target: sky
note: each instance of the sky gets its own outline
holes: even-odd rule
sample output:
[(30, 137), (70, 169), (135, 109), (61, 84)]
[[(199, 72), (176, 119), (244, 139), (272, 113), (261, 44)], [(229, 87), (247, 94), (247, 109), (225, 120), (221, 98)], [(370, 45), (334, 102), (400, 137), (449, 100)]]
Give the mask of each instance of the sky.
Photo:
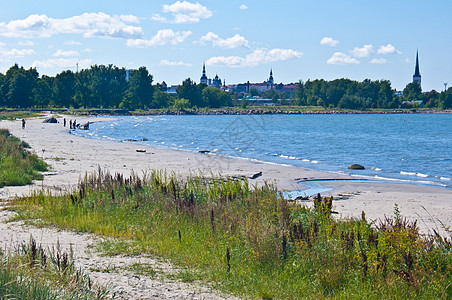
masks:
[(444, 83), (452, 84), (452, 0), (446, 0), (396, 0), (365, 1), (361, 0), (272, 1), (264, 0), (195, 1), (133, 0), (126, 1), (82, 0), (67, 1), (33, 0), (2, 1), (0, 13), (0, 73), (4, 73), (15, 63), (26, 68), (35, 67), (41, 75), (53, 76), (65, 70), (88, 68), (92, 65), (111, 64), (129, 69), (145, 66), (154, 77), (154, 83), (165, 81), (168, 85), (179, 84), (188, 77), (199, 83), (204, 62), (209, 79), (218, 76), (228, 84), (266, 81), (272, 68), (276, 84), (318, 79), (333, 80), (338, 78), (382, 80), (390, 80), (394, 89), (401, 90), (412, 80), (418, 50), (423, 91), (444, 90)]

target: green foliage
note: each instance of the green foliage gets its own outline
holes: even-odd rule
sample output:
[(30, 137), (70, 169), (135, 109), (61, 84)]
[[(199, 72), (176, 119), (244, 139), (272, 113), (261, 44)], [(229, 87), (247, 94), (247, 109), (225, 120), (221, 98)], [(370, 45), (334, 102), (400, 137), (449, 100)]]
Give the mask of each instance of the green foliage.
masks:
[(189, 107), (189, 101), (186, 99), (182, 98), (178, 98), (176, 99), (175, 100), (173, 106), (175, 110), (179, 110), (177, 111), (183, 110)]
[(332, 216), (332, 198), (317, 197), (313, 209), (289, 202), (282, 198), (274, 186), (251, 187), (245, 179), (193, 176), (184, 180), (155, 171), (140, 178), (135, 175), (125, 179), (120, 173), (113, 176), (100, 170), (97, 174), (85, 177), (71, 194), (59, 196), (40, 194), (18, 200), (15, 207), (22, 218), (35, 218), (45, 223), (79, 231), (84, 231), (117, 238), (102, 246), (110, 254), (124, 253), (128, 254), (145, 253), (159, 255), (189, 269), (179, 278), (189, 281), (200, 278), (212, 281), (225, 291), (250, 298), (275, 298), (293, 299), (305, 297), (318, 298), (332, 297), (336, 298), (445, 299), (452, 297), (452, 245), (450, 240), (439, 236), (425, 237), (419, 234), (415, 223), (406, 221), (397, 210), (394, 218), (387, 218), (375, 226), (367, 221), (364, 212), (361, 219), (336, 220)]
[(0, 299), (106, 299), (107, 292), (104, 287), (93, 285), (90, 278), (80, 270), (75, 268), (72, 253), (63, 252), (58, 247), (52, 251), (36, 244), (35, 240), (30, 235), (30, 240), (28, 244), (24, 243), (20, 244), (17, 249), (5, 255), (0, 254)]
[(47, 171), (47, 164), (40, 159), (34, 154), (29, 153), (25, 148), (29, 148), (28, 144), (11, 135), (7, 129), (0, 129), (0, 187), (7, 185), (23, 185), (30, 184), (35, 179), (40, 179), (42, 175), (38, 172)]

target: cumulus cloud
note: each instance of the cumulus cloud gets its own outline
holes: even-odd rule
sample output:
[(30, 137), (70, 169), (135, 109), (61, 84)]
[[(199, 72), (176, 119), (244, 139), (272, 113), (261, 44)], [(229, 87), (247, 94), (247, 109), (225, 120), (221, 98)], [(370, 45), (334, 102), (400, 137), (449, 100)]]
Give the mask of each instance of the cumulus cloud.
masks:
[(245, 57), (235, 56), (227, 56), (229, 57), (222, 56), (212, 57), (206, 61), (206, 65), (222, 65), (232, 67), (253, 67), (262, 64), (270, 63), (280, 61), (284, 61), (301, 57), (304, 53), (290, 49), (257, 49)]
[(394, 47), (393, 45), (389, 44), (385, 46), (380, 46), (378, 50), (377, 49), (377, 54), (402, 54), (402, 52), (401, 52)]
[(43, 14), (41, 15), (35, 14), (21, 20), (13, 20), (7, 23), (4, 22), (0, 23), (0, 36), (19, 38), (50, 37), (57, 34), (81, 34), (85, 37), (94, 37), (125, 38), (129, 39), (134, 38), (140, 38), (143, 33), (141, 27), (132, 26), (125, 23), (124, 19), (127, 19), (129, 23), (132, 18), (130, 15), (124, 16), (111, 16), (100, 11), (99, 13), (85, 13), (81, 15), (63, 19), (57, 19), (51, 18)]
[(322, 45), (326, 45), (334, 47), (335, 46), (339, 44), (339, 41), (337, 40), (332, 39), (334, 38), (329, 37), (325, 37), (321, 39), (320, 44)]
[(242, 10), (244, 10), (248, 9), (247, 5), (243, 4), (241, 4), (239, 8)]
[(168, 61), (167, 59), (163, 59), (162, 61), (161, 59), (160, 65), (167, 66), (176, 66), (191, 67), (192, 65), (188, 63), (185, 63), (181, 61)]
[(70, 50), (66, 51), (60, 49), (56, 51), (52, 56), (57, 57), (76, 57), (80, 56), (79, 52), (78, 52), (74, 50)]
[(212, 11), (206, 7), (197, 2), (193, 3), (186, 1), (178, 1), (174, 3), (169, 5), (163, 5), (161, 10), (165, 13), (171, 14), (172, 18), (170, 19), (159, 14), (155, 14), (152, 16), (152, 20), (160, 22), (169, 23), (181, 24), (198, 23), (202, 19), (206, 19), (212, 17)]
[(184, 42), (187, 37), (193, 33), (190, 31), (185, 31), (175, 32), (170, 29), (164, 29), (158, 31), (156, 35), (150, 40), (142, 39), (137, 39), (131, 40), (133, 39), (127, 41), (127, 47), (135, 47), (139, 48), (155, 46), (172, 45), (176, 45)]
[(358, 57), (369, 57), (370, 55), (373, 51), (373, 45), (369, 44), (368, 45), (364, 45), (364, 46), (360, 48), (356, 47), (351, 51), (353, 56)]
[(225, 39), (220, 38), (218, 35), (212, 32), (209, 32), (200, 39), (200, 43), (207, 42), (212, 42), (212, 43), (214, 47), (231, 48), (229, 49), (243, 47), (249, 48), (249, 42), (244, 37), (239, 35), (240, 34), (235, 34), (233, 37)]
[(77, 58), (53, 58), (55, 59), (40, 60), (33, 62), (32, 67), (37, 68), (66, 68), (75, 67), (78, 62), (79, 67), (82, 68), (88, 68), (91, 64), (91, 59), (78, 60)]
[(5, 49), (0, 49), (0, 56), (2, 56), (6, 58), (15, 58), (27, 56), (28, 56), (36, 53), (35, 52), (33, 49), (16, 49), (14, 48), (9, 50)]
[(371, 60), (370, 63), (375, 64), (386, 64), (387, 62), (388, 61), (384, 58), (375, 58)]
[(348, 64), (359, 64), (359, 62), (358, 60), (347, 55), (341, 52), (337, 52), (333, 54), (333, 56), (329, 59), (327, 60), (327, 64), (345, 65)]

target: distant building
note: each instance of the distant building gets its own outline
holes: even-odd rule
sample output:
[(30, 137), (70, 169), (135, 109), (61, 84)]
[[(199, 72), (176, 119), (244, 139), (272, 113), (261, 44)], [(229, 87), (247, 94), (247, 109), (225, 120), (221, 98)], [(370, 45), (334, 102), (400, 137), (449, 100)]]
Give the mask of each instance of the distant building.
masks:
[(205, 84), (212, 87), (217, 87), (215, 88), (221, 89), (223, 85), (221, 79), (220, 79), (217, 74), (214, 79), (211, 79), (207, 77), (205, 68), (205, 64), (203, 64), (203, 68), (202, 75), (200, 79), (200, 83), (203, 84)]
[(413, 82), (417, 82), (419, 85), (420, 87), (421, 85), (421, 77), (419, 69), (419, 61), (418, 56), (418, 52), (417, 50), (416, 59), (415, 72), (413, 76)]
[(166, 92), (168, 87), (167, 86), (166, 82), (164, 80), (160, 85), (160, 90), (164, 92)]

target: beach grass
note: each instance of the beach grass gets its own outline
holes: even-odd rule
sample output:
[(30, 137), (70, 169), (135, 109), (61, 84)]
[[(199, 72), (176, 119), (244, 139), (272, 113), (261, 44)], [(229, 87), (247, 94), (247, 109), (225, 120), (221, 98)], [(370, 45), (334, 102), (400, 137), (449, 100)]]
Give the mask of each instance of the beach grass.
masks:
[(332, 198), (317, 196), (312, 209), (284, 199), (274, 185), (252, 186), (246, 179), (194, 176), (183, 178), (158, 171), (139, 177), (135, 175), (125, 178), (120, 174), (112, 175), (99, 169), (96, 174), (86, 175), (73, 193), (53, 195), (48, 192), (38, 192), (28, 197), (15, 199), (13, 209), (18, 213), (17, 218), (30, 220), (38, 225), (48, 225), (115, 238), (101, 242), (98, 246), (106, 255), (129, 254), (156, 255), (170, 260), (184, 270), (175, 277), (183, 281), (205, 281), (224, 292), (246, 298), (275, 299), (325, 298), (346, 299), (450, 299), (452, 295), (452, 246), (450, 237), (444, 238), (435, 232), (430, 236), (424, 236), (419, 233), (416, 223), (405, 220), (396, 206), (392, 216), (378, 222), (369, 222), (363, 213), (359, 219), (334, 219), (333, 214)]
[(30, 235), (30, 242), (19, 244), (15, 250), (0, 254), (0, 299), (7, 299), (105, 299), (108, 295), (108, 290), (104, 287), (96, 285), (92, 282), (88, 275), (75, 267), (71, 251), (68, 253), (58, 248), (45, 249), (40, 245), (36, 244), (35, 240)]
[(0, 129), (0, 187), (7, 186), (17, 186), (29, 184), (34, 180), (43, 178), (41, 172), (48, 170), (48, 166), (45, 162), (38, 158), (38, 156), (29, 152), (26, 148), (30, 148), (28, 144), (11, 135), (7, 129)]

